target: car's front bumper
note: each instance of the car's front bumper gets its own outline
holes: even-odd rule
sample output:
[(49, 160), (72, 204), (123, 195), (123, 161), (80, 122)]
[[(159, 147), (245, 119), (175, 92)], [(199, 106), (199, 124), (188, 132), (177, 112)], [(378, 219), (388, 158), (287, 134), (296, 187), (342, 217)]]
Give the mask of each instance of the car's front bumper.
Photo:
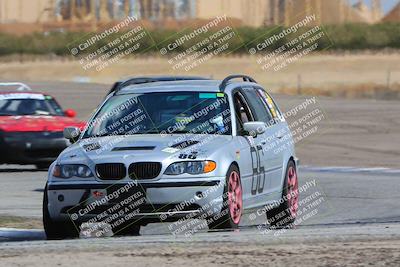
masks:
[(128, 183), (108, 184), (95, 182), (89, 183), (73, 183), (57, 182), (49, 183), (47, 187), (48, 201), (48, 207), (51, 218), (58, 221), (73, 221), (79, 223), (88, 221), (95, 222), (101, 222), (107, 217), (115, 216), (123, 218), (129, 216), (130, 221), (140, 221), (144, 224), (148, 222), (163, 221), (175, 221), (185, 217), (189, 219), (198, 215), (202, 215), (207, 217), (211, 217), (219, 214), (222, 208), (225, 177), (215, 177), (205, 179), (182, 181), (171, 180), (165, 181), (160, 180), (152, 183), (138, 182), (137, 189), (145, 194), (145, 201), (139, 207), (129, 208), (130, 204), (136, 203), (137, 199), (131, 199), (125, 196), (117, 200), (111, 200), (104, 203), (100, 201), (102, 197), (96, 199), (102, 204), (93, 209), (88, 208), (96, 200), (93, 195), (97, 192), (103, 192), (109, 196), (110, 188), (121, 188)]
[(9, 152), (0, 154), (0, 162), (3, 163), (28, 164), (45, 163), (49, 163), (55, 160), (60, 153), (67, 147), (68, 142), (63, 136), (62, 132), (2, 132), (0, 135), (0, 150)]

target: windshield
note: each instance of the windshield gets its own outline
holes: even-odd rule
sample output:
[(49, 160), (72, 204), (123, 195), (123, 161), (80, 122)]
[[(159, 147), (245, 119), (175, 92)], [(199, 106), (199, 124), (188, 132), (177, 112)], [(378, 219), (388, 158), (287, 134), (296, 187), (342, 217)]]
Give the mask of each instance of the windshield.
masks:
[(115, 135), (125, 135), (158, 133), (165, 134), (183, 133), (204, 134), (218, 134), (231, 135), (231, 122), (229, 105), (225, 94), (212, 92), (208, 93), (190, 92), (163, 92), (161, 93), (151, 93), (139, 94), (119, 95), (111, 97), (102, 107), (93, 119), (89, 124), (83, 138), (100, 136)]
[(0, 98), (0, 116), (11, 116), (34, 115), (42, 115), (61, 116), (65, 116), (61, 108), (55, 100), (49, 96), (42, 96), (43, 99), (16, 98), (16, 99), (4, 97)]

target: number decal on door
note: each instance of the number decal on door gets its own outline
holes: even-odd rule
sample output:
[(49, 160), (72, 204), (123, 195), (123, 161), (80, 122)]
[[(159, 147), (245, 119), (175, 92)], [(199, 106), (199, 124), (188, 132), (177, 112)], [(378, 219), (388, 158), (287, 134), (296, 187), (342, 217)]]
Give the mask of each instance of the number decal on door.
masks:
[(251, 195), (255, 195), (258, 193), (262, 193), (264, 189), (265, 180), (266, 180), (265, 174), (265, 170), (264, 166), (261, 166), (261, 163), (260, 150), (263, 156), (264, 154), (264, 150), (263, 152), (262, 146), (258, 145), (254, 146), (251, 146), (250, 148), (253, 172), (252, 179)]

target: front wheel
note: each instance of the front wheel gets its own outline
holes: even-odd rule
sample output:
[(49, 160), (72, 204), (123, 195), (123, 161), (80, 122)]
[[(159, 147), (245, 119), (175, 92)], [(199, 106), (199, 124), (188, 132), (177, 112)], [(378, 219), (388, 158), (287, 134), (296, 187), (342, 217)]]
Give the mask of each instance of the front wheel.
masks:
[(283, 186), (281, 204), (277, 207), (271, 209), (267, 209), (266, 213), (267, 221), (272, 227), (281, 228), (287, 227), (292, 225), (296, 219), (298, 207), (298, 198), (299, 194), (298, 189), (298, 178), (295, 164), (293, 161), (289, 161), (287, 166), (285, 179)]
[(47, 239), (50, 240), (57, 240), (69, 238), (75, 238), (79, 236), (79, 232), (72, 223), (56, 222), (51, 219), (48, 209), (48, 208), (48, 207), (47, 184), (44, 190), (43, 203), (42, 212), (43, 210), (43, 224)]
[(226, 177), (226, 181), (224, 189), (223, 200), (223, 206), (220, 215), (216, 218), (209, 218), (208, 223), (209, 229), (234, 229), (238, 228), (242, 214), (243, 209), (242, 188), (239, 169), (236, 165), (231, 165), (227, 173)]
[(130, 224), (126, 225), (120, 226), (113, 230), (114, 235), (119, 236), (138, 236), (140, 235), (140, 231), (141, 225), (137, 224)]

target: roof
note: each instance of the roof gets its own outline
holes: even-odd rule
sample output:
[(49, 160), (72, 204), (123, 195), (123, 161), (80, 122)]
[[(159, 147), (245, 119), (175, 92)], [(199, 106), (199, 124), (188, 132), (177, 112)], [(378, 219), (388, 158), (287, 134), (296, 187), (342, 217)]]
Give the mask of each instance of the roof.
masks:
[(0, 95), (2, 95), (2, 99), (6, 99), (3, 95), (7, 95), (9, 96), (7, 99), (13, 99), (13, 95), (14, 97), (19, 99), (28, 98), (32, 98), (32, 95), (37, 96), (35, 97), (40, 96), (42, 97), (47, 95), (39, 92), (33, 92), (29, 86), (21, 82), (0, 82), (0, 88), (6, 87), (16, 87), (16, 89), (14, 90), (10, 90), (9, 88), (4, 90), (0, 90)]
[[(165, 76), (165, 79), (159, 77), (163, 77), (163, 76), (147, 78), (142, 77), (130, 79), (119, 87), (113, 89), (110, 91), (118, 94), (141, 93), (158, 92), (192, 91), (197, 92), (224, 92), (227, 87), (232, 84), (238, 84), (243, 85), (252, 84), (256, 84), (255, 80), (249, 76), (240, 74), (236, 75), (227, 76), (224, 80), (212, 80), (200, 77), (170, 76)], [(232, 81), (239, 78), (243, 80), (240, 83)], [(145, 80), (149, 78), (149, 82)], [(134, 83), (129, 83), (130, 80)], [(158, 81), (155, 79), (161, 79)]]
[(163, 75), (165, 76), (148, 76), (134, 77), (130, 77), (126, 79), (120, 80), (115, 83), (114, 84), (109, 92), (109, 94), (111, 93), (119, 90), (130, 85), (140, 84), (144, 84), (154, 82), (163, 81), (161, 82), (172, 81), (193, 80), (210, 80), (207, 78), (195, 76), (167, 76)]
[(143, 84), (130, 85), (121, 89), (117, 94), (141, 93), (156, 92), (162, 92), (183, 91), (206, 92), (220, 92), (219, 86), (222, 82), (219, 80), (190, 80), (186, 81), (177, 81), (155, 82)]
[(161, 76), (150, 76), (136, 77), (132, 78), (132, 77), (117, 81), (121, 83), (128, 81), (132, 79), (153, 79), (161, 81), (169, 81), (172, 79), (176, 79), (177, 81), (182, 80), (209, 80), (208, 78), (197, 76), (170, 76), (165, 75)]

